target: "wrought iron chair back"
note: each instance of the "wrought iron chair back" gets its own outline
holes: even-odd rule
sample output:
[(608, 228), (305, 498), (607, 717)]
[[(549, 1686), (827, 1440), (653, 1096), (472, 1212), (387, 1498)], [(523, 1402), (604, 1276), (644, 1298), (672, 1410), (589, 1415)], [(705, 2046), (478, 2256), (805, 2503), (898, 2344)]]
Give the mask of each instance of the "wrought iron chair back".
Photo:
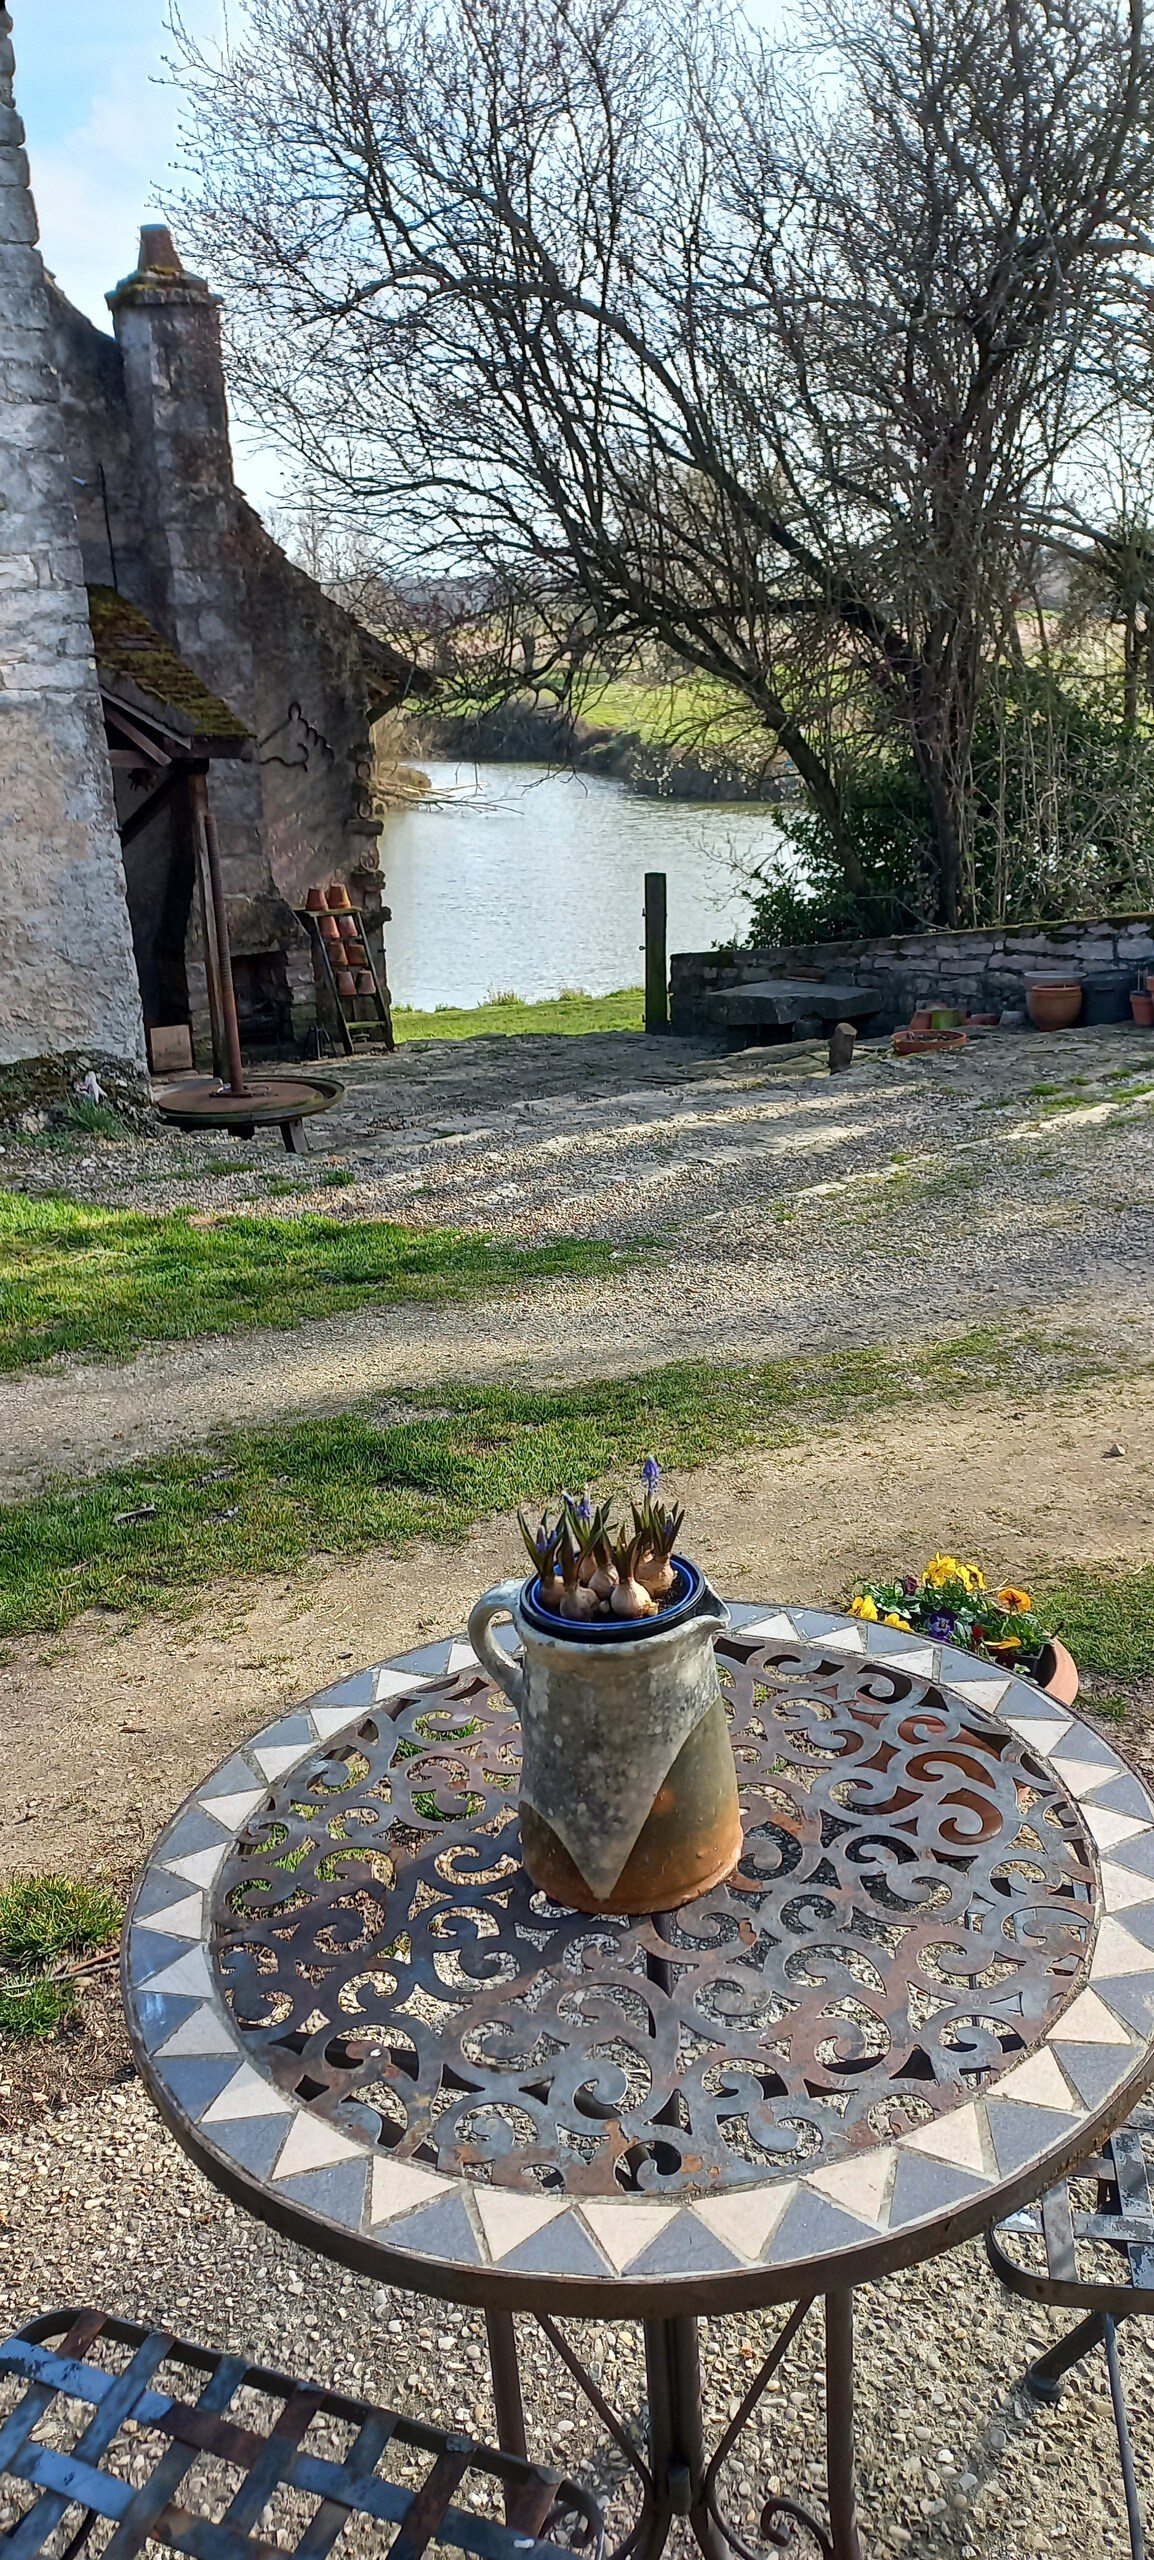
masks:
[(1070, 2368), (1099, 2344), (1104, 2349), (1119, 2447), (1133, 2560), (1144, 2560), (1145, 2544), (1116, 2335), (1120, 2320), (1154, 2313), (1154, 2108), (1148, 2098), (1100, 2150), (1036, 2203), (1015, 2211), (986, 2234), (987, 2252), (996, 2275), (1009, 2289), (1041, 2303), (1083, 2310), (1086, 2316), (1027, 2369), (1024, 2385), (1038, 2401), (1053, 2403)]
[(589, 2493), (562, 2475), (395, 2412), (87, 2308), (44, 2313), (0, 2345), (0, 2548), (6, 2560), (72, 2560), (89, 2541), (102, 2560), (133, 2560), (149, 2540), (199, 2560), (325, 2560), (343, 2535), (350, 2559), (420, 2560), (435, 2545), (484, 2560), (556, 2560), (558, 2543), (584, 2560), (600, 2560), (603, 2532), (600, 2510)]

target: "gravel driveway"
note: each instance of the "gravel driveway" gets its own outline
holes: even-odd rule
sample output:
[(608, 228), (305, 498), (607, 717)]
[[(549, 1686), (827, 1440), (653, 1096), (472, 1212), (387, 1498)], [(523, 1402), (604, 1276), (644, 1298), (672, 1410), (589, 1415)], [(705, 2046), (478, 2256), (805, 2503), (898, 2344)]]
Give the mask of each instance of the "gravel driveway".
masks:
[[(481, 2314), (375, 2286), (316, 2260), (226, 2204), (177, 2151), (138, 2085), (110, 2090), (4, 2140), (0, 2314), (10, 2328), (39, 2308), (89, 2301), (374, 2396), (436, 2421), (494, 2435)], [(1058, 2410), (1037, 2411), (1014, 2391), (1025, 2363), (1065, 2322), (1000, 2293), (977, 2243), (857, 2294), (860, 2486), (865, 2553), (910, 2553), (918, 2560), (977, 2551), (990, 2560), (1048, 2551), (1093, 2560), (1126, 2548), (1117, 2459), (1100, 2357), (1072, 2380)], [(727, 2473), (728, 2512), (752, 2534), (760, 2500), (773, 2485), (821, 2505), (823, 2400), (820, 2319), (807, 2322)], [(613, 2479), (598, 2451), (596, 2424), (530, 2322), (521, 2322), (533, 2451), (580, 2473), (617, 2508)], [(725, 2422), (773, 2332), (774, 2315), (751, 2315), (708, 2324), (703, 2343), (707, 2417), (714, 2431)], [(636, 2327), (574, 2323), (574, 2339), (619, 2413), (643, 2426), (643, 2375)], [(1121, 2335), (1140, 2482), (1154, 2465), (1154, 2349), (1138, 2322)]]
[[(292, 1216), (304, 1205), (342, 1217), (393, 1216), (424, 1225), (473, 1225), (527, 1244), (561, 1234), (598, 1235), (645, 1259), (604, 1280), (540, 1283), (466, 1303), (359, 1310), (289, 1332), (263, 1330), (147, 1350), (124, 1368), (64, 1362), (0, 1384), (0, 1496), (26, 1493), (55, 1468), (82, 1474), (229, 1426), (340, 1408), (353, 1370), (361, 1393), (447, 1376), (509, 1376), (526, 1383), (618, 1373), (680, 1357), (737, 1359), (932, 1333), (1030, 1310), (1148, 1350), (1154, 1326), (1149, 1274), (1154, 1215), (1154, 1048), (1122, 1028), (1082, 1034), (992, 1036), (959, 1058), (895, 1062), (885, 1046), (866, 1047), (850, 1075), (830, 1078), (822, 1051), (755, 1050), (728, 1058), (635, 1035), (434, 1043), (351, 1068), (345, 1102), (324, 1126), (330, 1151), (300, 1171), (268, 1148), (237, 1151), (237, 1171), (209, 1175), (221, 1152), (176, 1141), (101, 1149), (67, 1166), (69, 1187), (96, 1200)], [(60, 1184), (62, 1162), (11, 1148), (6, 1172), (36, 1188)], [(323, 1187), (337, 1168), (355, 1176), (346, 1188)]]

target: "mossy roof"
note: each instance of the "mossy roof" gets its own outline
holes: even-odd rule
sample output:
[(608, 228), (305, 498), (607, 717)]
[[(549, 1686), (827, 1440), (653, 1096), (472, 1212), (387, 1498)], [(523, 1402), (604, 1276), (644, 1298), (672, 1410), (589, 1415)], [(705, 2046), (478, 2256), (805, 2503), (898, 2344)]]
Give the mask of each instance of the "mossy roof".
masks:
[(211, 691), (136, 605), (110, 587), (97, 585), (88, 588), (89, 611), (98, 668), (113, 684), (119, 678), (175, 717), (180, 727), (199, 737), (243, 741), (252, 734), (231, 707)]

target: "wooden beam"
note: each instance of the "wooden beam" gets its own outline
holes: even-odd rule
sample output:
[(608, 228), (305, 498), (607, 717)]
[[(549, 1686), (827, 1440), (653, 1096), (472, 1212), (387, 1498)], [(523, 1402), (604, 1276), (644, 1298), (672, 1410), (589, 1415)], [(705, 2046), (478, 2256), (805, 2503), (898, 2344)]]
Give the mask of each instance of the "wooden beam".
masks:
[(127, 848), (184, 784), (189, 768), (174, 761), (150, 791), (144, 801), (126, 817), (119, 829), (122, 849)]

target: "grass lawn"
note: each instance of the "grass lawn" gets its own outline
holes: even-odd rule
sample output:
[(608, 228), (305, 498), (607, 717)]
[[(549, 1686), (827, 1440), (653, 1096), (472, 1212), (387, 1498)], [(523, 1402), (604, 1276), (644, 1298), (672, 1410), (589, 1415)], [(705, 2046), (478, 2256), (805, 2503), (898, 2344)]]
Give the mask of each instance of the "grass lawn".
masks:
[(568, 990), (552, 1000), (528, 1001), (511, 992), (496, 995), (484, 1004), (473, 1008), (438, 1007), (429, 1011), (393, 1006), (394, 1029), (398, 1045), (418, 1040), (461, 1040), (473, 1037), (541, 1033), (573, 1035), (621, 1031), (640, 1032), (644, 1026), (644, 993), (640, 987), (619, 990), (603, 996), (591, 996), (580, 990)]
[(1097, 1568), (1068, 1568), (1040, 1580), (1037, 1596), (1047, 1621), (1059, 1630), (1081, 1669), (1130, 1681), (1154, 1675), (1154, 1565), (1133, 1571), (1113, 1572)]
[[(717, 746), (750, 734), (750, 712), (740, 699), (706, 680), (621, 678), (591, 683), (580, 704), (580, 716), (593, 725), (637, 734), (644, 744), (710, 743)], [(766, 753), (773, 746), (767, 732)]]
[(18, 1880), (0, 1889), (0, 2038), (19, 2040), (51, 2036), (74, 2016), (76, 2008), (75, 1969), (117, 1940), (124, 1915), (116, 1896), (103, 1886), (50, 1875)]
[(190, 1212), (121, 1211), (83, 1205), (62, 1196), (40, 1198), (0, 1191), (0, 1370), (20, 1369), (63, 1352), (126, 1357), (145, 1341), (184, 1339), (259, 1325), (286, 1327), (355, 1306), (466, 1296), (544, 1275), (599, 1273), (610, 1266), (611, 1248), (595, 1242), (568, 1241), (524, 1249), (471, 1233), (414, 1229), (384, 1221), (341, 1221), (313, 1214), (288, 1217), (226, 1216), (209, 1226), (193, 1224)]
[(320, 1549), (351, 1555), (378, 1543), (393, 1549), (419, 1538), (456, 1539), (488, 1515), (553, 1498), (560, 1487), (629, 1474), (650, 1447), (668, 1467), (690, 1467), (744, 1447), (795, 1444), (823, 1424), (908, 1402), (912, 1420), (925, 1414), (926, 1400), (1019, 1390), (1024, 1371), (1051, 1393), (1110, 1372), (1076, 1344), (998, 1328), (979, 1328), (935, 1346), (835, 1353), (730, 1367), (684, 1362), (636, 1376), (542, 1392), (445, 1384), (409, 1393), (407, 1419), (382, 1425), (369, 1410), (290, 1426), (222, 1435), (209, 1450), (184, 1450), (0, 1509), (0, 1635), (55, 1629), (94, 1605), (141, 1613), (197, 1600), (214, 1579), (296, 1567)]

